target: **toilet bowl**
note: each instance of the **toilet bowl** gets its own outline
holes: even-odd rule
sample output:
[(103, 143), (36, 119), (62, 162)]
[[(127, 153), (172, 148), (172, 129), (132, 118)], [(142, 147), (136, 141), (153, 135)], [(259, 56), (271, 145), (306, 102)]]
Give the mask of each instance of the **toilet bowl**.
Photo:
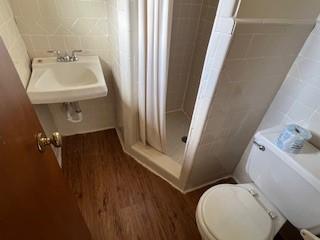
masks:
[(280, 213), (262, 194), (253, 184), (238, 184), (234, 185), (230, 184), (222, 184), (213, 187), (206, 191), (201, 198), (198, 204), (196, 215), (197, 225), (203, 240), (231, 240), (235, 239), (240, 240), (271, 240), (284, 223), (285, 219)]
[(316, 235), (320, 234), (320, 210), (319, 206), (320, 198), (320, 150), (308, 143), (305, 144), (303, 150), (298, 154), (293, 154), (287, 153), (279, 149), (275, 144), (282, 129), (276, 128), (259, 132), (255, 135), (254, 142), (249, 154), (247, 163), (246, 170), (252, 181), (250, 184), (223, 184), (214, 186), (205, 192), (199, 201), (196, 213), (196, 218), (198, 227), (203, 239), (208, 240), (271, 240), (280, 229), (287, 219), (298, 229), (305, 229)]

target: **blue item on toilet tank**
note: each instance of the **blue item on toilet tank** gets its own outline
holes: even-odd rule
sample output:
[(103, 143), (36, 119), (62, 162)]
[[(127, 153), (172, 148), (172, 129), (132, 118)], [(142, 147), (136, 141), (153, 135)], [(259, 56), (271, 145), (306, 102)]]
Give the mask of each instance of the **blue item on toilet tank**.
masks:
[(300, 151), (303, 147), (304, 143), (312, 137), (311, 133), (307, 130), (296, 124), (289, 124), (291, 125), (287, 125), (285, 129), (283, 130), (278, 138), (277, 143), (276, 143), (279, 148), (287, 152), (294, 153), (299, 153)]

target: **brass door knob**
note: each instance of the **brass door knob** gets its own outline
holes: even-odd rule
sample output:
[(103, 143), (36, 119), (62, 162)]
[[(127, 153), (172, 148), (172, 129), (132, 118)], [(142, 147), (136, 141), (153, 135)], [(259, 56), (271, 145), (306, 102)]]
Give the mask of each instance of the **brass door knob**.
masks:
[(37, 134), (37, 146), (39, 151), (42, 152), (43, 152), (46, 146), (51, 144), (56, 147), (61, 147), (62, 145), (62, 138), (59, 132), (55, 132), (53, 133), (51, 138), (45, 137), (41, 132)]

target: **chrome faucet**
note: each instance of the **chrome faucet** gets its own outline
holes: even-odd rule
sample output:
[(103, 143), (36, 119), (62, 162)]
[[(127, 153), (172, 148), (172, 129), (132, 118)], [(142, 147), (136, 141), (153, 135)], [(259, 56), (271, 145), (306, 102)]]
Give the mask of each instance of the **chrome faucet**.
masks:
[(82, 50), (72, 50), (72, 54), (71, 56), (69, 55), (65, 52), (64, 51), (64, 55), (63, 53), (62, 55), (60, 50), (49, 50), (48, 53), (56, 54), (57, 58), (57, 62), (75, 62), (79, 60), (79, 59), (76, 55), (76, 53), (82, 52)]

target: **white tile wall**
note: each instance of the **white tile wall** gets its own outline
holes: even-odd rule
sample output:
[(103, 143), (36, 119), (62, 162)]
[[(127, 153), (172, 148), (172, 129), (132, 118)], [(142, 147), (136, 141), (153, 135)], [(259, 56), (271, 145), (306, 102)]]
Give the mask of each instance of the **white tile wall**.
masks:
[(316, 0), (303, 0), (305, 1), (297, 0), (280, 0), (282, 1), (276, 0), (247, 0), (241, 2), (240, 8), (237, 17), (241, 18), (245, 18), (276, 19), (310, 19), (315, 20), (319, 14), (320, 2)]
[(13, 14), (9, 4), (7, 0), (0, 0), (0, 35), (4, 42), (7, 48), (18, 73), (23, 84), (25, 88), (29, 80), (30, 72), (30, 60), (26, 50), (26, 48), (18, 29), (14, 20)]
[[(320, 96), (320, 27), (318, 23), (308, 38), (287, 75), (286, 78), (260, 124), (259, 129), (264, 129), (280, 125), (284, 125), (290, 123), (297, 123), (311, 130), (313, 135), (311, 142), (320, 149), (320, 124), (319, 120), (320, 104), (319, 100)], [(251, 148), (251, 144), (249, 144), (238, 165), (234, 173), (239, 180), (244, 182), (250, 180), (245, 171), (245, 167), (247, 160), (247, 156)]]
[(116, 121), (116, 125), (120, 131), (123, 127), (122, 112), (122, 107), (121, 92), (120, 94), (121, 88), (120, 68), (119, 51), (119, 44), (118, 15), (118, 11), (117, 0), (109, 0), (108, 5), (108, 17), (109, 40), (111, 51), (111, 63), (113, 82), (114, 82), (115, 100)]
[[(131, 146), (133, 136), (136, 136), (130, 130), (136, 131), (135, 119), (131, 119), (132, 115), (131, 114), (135, 107), (131, 104), (136, 100), (132, 100), (136, 95), (137, 97), (136, 90), (137, 90), (133, 84), (134, 81), (133, 65), (136, 59), (132, 56), (136, 50), (130, 49), (133, 46), (137, 46), (136, 40), (137, 36), (133, 33), (137, 33), (137, 24), (135, 21), (137, 20), (134, 11), (130, 12), (130, 9), (136, 9), (137, 5), (137, 1), (121, 0), (108, 0), (109, 18), (108, 17), (109, 28), (109, 40), (111, 51), (112, 61), (111, 61), (114, 84), (115, 96), (116, 126), (122, 142), (126, 145)], [(135, 126), (132, 128), (131, 124)]]
[[(197, 184), (200, 185), (208, 181), (208, 179), (214, 180), (217, 177), (232, 173), (250, 139), (254, 133), (274, 96), (281, 85), (294, 60), (308, 35), (312, 29), (313, 25), (267, 24), (243, 24), (237, 24), (228, 54), (223, 67), (218, 83), (204, 131), (203, 132), (201, 142), (195, 158), (195, 165), (199, 164), (198, 161), (207, 161), (211, 160), (211, 175), (203, 175), (203, 179), (197, 179)], [(291, 114), (296, 116), (295, 111)]]
[(54, 1), (50, 0), (30, 0), (26, 1), (14, 0), (9, 0), (11, 4), (18, 26), (27, 45), (28, 51), (31, 57), (35, 57), (48, 56), (47, 50), (52, 49), (58, 49), (70, 52), (73, 49), (81, 49), (85, 51), (84, 54), (92, 54), (99, 55), (104, 61), (109, 62), (109, 54), (110, 48), (108, 42), (108, 1), (104, 0), (94, 0), (90, 1), (74, 0), (58, 0)]

